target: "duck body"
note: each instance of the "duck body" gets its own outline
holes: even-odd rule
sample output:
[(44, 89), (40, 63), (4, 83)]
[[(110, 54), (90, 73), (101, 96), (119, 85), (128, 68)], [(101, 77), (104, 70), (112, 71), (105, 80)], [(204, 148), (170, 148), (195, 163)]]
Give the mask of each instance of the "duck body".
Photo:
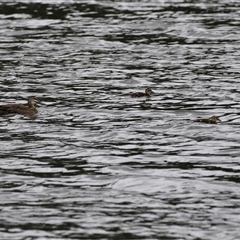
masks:
[(151, 94), (154, 93), (151, 88), (148, 88), (144, 91), (146, 92), (136, 92), (131, 94), (131, 97), (135, 98), (142, 97), (151, 97)]
[(30, 115), (34, 115), (38, 113), (38, 111), (36, 108), (36, 104), (39, 102), (37, 98), (33, 97), (30, 97), (28, 100), (27, 104), (10, 104), (0, 105), (0, 116), (6, 115), (9, 114), (15, 114)]
[(218, 118), (220, 117), (214, 116), (211, 117), (206, 119), (204, 118), (199, 118), (193, 121), (196, 122), (200, 122), (210, 124), (217, 124), (219, 120), (220, 121), (222, 121)]

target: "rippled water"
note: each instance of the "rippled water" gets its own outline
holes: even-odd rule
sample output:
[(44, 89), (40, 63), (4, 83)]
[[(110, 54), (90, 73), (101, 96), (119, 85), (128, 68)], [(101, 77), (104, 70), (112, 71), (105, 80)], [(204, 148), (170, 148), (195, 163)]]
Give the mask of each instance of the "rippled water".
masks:
[[(240, 98), (239, 81), (240, 59), (239, 2), (226, 0), (214, 1), (81, 1), (0, 1), (0, 89), (1, 93), (0, 104), (11, 102), (25, 102), (28, 97), (34, 95), (41, 99), (38, 117), (34, 119), (19, 115), (0, 117), (0, 239), (172, 239), (206, 240), (215, 239), (235, 240), (240, 239), (239, 227), (240, 195), (239, 189), (240, 177)], [(151, 87), (155, 93), (150, 99), (143, 98), (137, 99), (130, 97), (129, 92), (142, 91), (147, 87)], [(192, 121), (198, 117), (209, 117), (213, 115), (220, 116), (221, 122), (215, 125), (201, 124)]]

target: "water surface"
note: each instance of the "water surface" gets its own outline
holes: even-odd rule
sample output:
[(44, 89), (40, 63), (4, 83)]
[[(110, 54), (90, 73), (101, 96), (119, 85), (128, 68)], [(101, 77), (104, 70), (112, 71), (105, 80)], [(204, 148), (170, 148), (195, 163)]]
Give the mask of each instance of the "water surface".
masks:
[[(231, 240), (240, 238), (239, 225), (240, 196), (239, 189), (240, 157), (239, 79), (240, 61), (239, 2), (235, 1), (83, 1), (7, 1), (0, 3), (0, 89), (1, 93), (0, 104), (12, 102), (25, 102), (28, 97), (34, 95), (41, 99), (38, 117), (34, 119), (19, 115), (0, 117), (0, 235), (1, 239), (167, 239), (205, 240), (220, 239)], [(222, 121), (215, 125), (196, 123), (192, 121), (198, 117), (209, 117), (216, 114)], [(129, 92), (143, 91), (150, 86), (155, 93), (151, 98), (131, 98)]]

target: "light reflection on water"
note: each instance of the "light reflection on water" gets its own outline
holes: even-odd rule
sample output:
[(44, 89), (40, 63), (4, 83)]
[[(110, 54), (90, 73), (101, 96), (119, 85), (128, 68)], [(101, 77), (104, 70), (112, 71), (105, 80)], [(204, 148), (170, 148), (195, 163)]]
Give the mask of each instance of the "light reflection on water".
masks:
[[(217, 4), (204, 3), (199, 4), (162, 1), (149, 3), (121, 2), (55, 4), (42, 4), (16, 3), (12, 4), (8, 2), (0, 7), (1, 34), (0, 87), (2, 93), (0, 103), (11, 102), (24, 102), (29, 95), (36, 95), (43, 102), (38, 108), (40, 113), (35, 120), (20, 115), (0, 117), (1, 164), (0, 169), (1, 213), (0, 234), (2, 239), (145, 239), (238, 239), (239, 178), (240, 130), (239, 126), (240, 92), (238, 88), (239, 68), (239, 36), (236, 23), (239, 3), (221, 1)], [(215, 125), (200, 124), (191, 121), (199, 116), (208, 117), (213, 115), (220, 116), (222, 123)], [(129, 93), (135, 91), (143, 91), (147, 87), (151, 87), (155, 93), (150, 99), (131, 99)]]

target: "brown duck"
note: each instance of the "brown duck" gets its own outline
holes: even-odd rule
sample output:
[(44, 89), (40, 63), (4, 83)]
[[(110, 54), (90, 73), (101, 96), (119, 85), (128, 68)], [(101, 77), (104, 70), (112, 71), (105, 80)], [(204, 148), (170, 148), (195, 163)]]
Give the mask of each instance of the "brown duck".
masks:
[(214, 116), (211, 117), (207, 119), (201, 118), (197, 118), (199, 119), (194, 120), (194, 122), (199, 122), (211, 124), (217, 124), (219, 120), (220, 121), (222, 121), (218, 118), (220, 117)]
[(136, 92), (131, 94), (131, 97), (135, 98), (138, 97), (151, 97), (151, 94), (154, 93), (151, 88), (147, 88), (146, 90), (145, 88), (145, 92)]
[(10, 104), (0, 105), (0, 116), (6, 115), (9, 114), (15, 114), (30, 115), (34, 115), (38, 113), (37, 108), (36, 110), (36, 105), (39, 101), (37, 98), (33, 97), (29, 97), (28, 100), (27, 104)]

